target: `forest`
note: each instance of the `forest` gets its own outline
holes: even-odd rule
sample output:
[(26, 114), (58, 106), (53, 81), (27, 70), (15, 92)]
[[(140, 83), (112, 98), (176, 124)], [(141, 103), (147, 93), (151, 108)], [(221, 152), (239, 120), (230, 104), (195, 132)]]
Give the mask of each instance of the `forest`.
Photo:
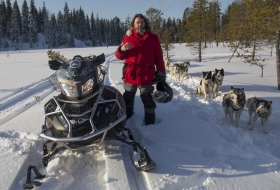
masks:
[[(182, 18), (163, 18), (163, 14), (160, 10), (150, 7), (146, 12), (146, 16), (152, 28), (152, 31), (158, 35), (162, 44), (168, 44), (167, 49), (170, 43), (186, 43), (191, 46), (198, 46), (198, 49), (202, 49), (209, 44), (216, 44), (228, 42), (235, 47), (242, 45), (249, 47), (253, 47), (264, 41), (275, 46), (277, 36), (276, 32), (279, 27), (279, 2), (276, 0), (236, 0), (229, 6), (224, 13), (221, 12), (219, 1), (211, 2), (204, 0), (196, 0), (191, 7), (186, 7), (182, 14)], [(62, 11), (55, 14), (48, 11), (44, 2), (42, 7), (37, 8), (32, 0), (29, 3), (25, 0), (22, 5), (18, 5), (16, 0), (12, 4), (10, 0), (2, 0), (0, 6), (0, 49), (20, 49), (22, 43), (28, 43), (31, 48), (37, 43), (39, 33), (44, 34), (46, 38), (45, 44), (47, 44), (46, 48), (70, 47), (75, 47), (74, 38), (82, 41), (88, 46), (116, 45), (120, 44), (126, 31), (129, 27), (131, 18), (127, 17), (125, 21), (121, 21), (117, 16), (109, 20), (98, 17), (98, 13), (85, 14), (82, 8), (70, 10), (66, 1)]]

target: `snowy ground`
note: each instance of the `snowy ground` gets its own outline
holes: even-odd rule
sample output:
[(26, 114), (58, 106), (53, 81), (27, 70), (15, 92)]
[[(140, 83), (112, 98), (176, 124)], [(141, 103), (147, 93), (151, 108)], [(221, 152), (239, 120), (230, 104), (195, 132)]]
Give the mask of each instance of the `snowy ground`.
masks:
[[(26, 179), (26, 170), (29, 165), (35, 165), (39, 167), (41, 172), (47, 176), (43, 181), (43, 185), (34, 189), (146, 189), (150, 190), (165, 189), (279, 189), (280, 183), (280, 145), (279, 140), (280, 102), (277, 87), (275, 53), (270, 58), (270, 50), (266, 49), (262, 52), (267, 64), (264, 70), (264, 78), (260, 77), (261, 71), (259, 67), (248, 65), (235, 57), (228, 63), (232, 51), (225, 47), (212, 47), (205, 50), (203, 56), (203, 62), (198, 63), (195, 56), (191, 55), (189, 49), (182, 44), (176, 44), (171, 63), (182, 62), (189, 59), (191, 65), (189, 71), (191, 77), (181, 82), (170, 80), (169, 72), (167, 80), (174, 92), (174, 97), (171, 103), (157, 105), (156, 114), (161, 123), (150, 126), (141, 126), (144, 113), (141, 98), (137, 95), (135, 114), (126, 124), (132, 129), (137, 139), (147, 150), (157, 166), (149, 173), (136, 171), (130, 160), (127, 146), (115, 141), (107, 142), (101, 147), (91, 151), (74, 152), (66, 151), (58, 153), (50, 162), (47, 168), (42, 167), (41, 159), (42, 149), (41, 145), (42, 141), (39, 135), (44, 119), (43, 105), (53, 96), (57, 94), (48, 81), (48, 77), (54, 72), (48, 68), (47, 50), (9, 51), (1, 52), (0, 71), (1, 80), (0, 89), (0, 166), (1, 170), (0, 189), (21, 189)], [(202, 71), (213, 71), (224, 67), (225, 77), (220, 93), (228, 92), (231, 86), (245, 89), (246, 97), (253, 95), (273, 101), (273, 113), (268, 122), (268, 134), (263, 134), (260, 120), (258, 120), (253, 131), (249, 131), (247, 123), (248, 115), (245, 108), (242, 114), (238, 128), (229, 125), (229, 121), (225, 119), (221, 103), (221, 95), (214, 99), (206, 99), (202, 96), (190, 94), (195, 91), (199, 83)], [(69, 49), (59, 49), (60, 53), (69, 58), (78, 55), (86, 56), (92, 54), (98, 55), (102, 53), (106, 55), (105, 65), (107, 69), (106, 84), (111, 85), (123, 92), (121, 77), (122, 61), (117, 60), (114, 56), (114, 52), (117, 47), (99, 47), (95, 48)], [(35, 100), (34, 95), (42, 97), (40, 104)]]

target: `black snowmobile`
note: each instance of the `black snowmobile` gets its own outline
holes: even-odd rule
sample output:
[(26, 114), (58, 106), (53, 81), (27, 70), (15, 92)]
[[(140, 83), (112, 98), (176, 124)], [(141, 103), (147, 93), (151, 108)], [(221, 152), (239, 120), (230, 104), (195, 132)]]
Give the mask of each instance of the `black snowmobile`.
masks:
[[(105, 62), (105, 54), (96, 56), (82, 57), (78, 55), (71, 60), (61, 64), (58, 60), (49, 60), (49, 67), (56, 71), (49, 79), (56, 91), (60, 92), (59, 96), (55, 96), (44, 105), (45, 119), (40, 136), (46, 140), (43, 144), (43, 165), (47, 166), (50, 158), (61, 150), (69, 149), (74, 150), (85, 149), (100, 145), (105, 140), (118, 140), (124, 143), (131, 145), (132, 148), (131, 159), (137, 170), (142, 171), (149, 171), (157, 165), (150, 159), (147, 150), (134, 140), (131, 130), (125, 127), (126, 121), (126, 115), (125, 104), (121, 93), (115, 87), (104, 85), (105, 69), (101, 64)], [(35, 184), (28, 178), (25, 188), (41, 184)], [(29, 172), (31, 172), (32, 166)]]

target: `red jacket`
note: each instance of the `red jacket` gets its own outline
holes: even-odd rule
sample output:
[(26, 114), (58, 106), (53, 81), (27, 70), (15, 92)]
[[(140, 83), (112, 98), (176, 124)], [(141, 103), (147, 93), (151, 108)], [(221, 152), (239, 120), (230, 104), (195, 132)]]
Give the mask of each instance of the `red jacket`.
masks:
[(120, 50), (121, 46), (116, 50), (115, 54), (116, 58), (121, 60), (125, 60), (125, 65), (123, 71), (124, 82), (139, 86), (151, 85), (155, 75), (155, 71), (160, 71), (165, 74), (165, 68), (163, 60), (163, 55), (160, 43), (158, 36), (154, 34), (147, 30), (143, 35), (138, 34), (134, 29), (131, 29), (126, 37), (125, 35), (122, 45), (128, 42), (132, 44), (132, 49), (125, 51)]

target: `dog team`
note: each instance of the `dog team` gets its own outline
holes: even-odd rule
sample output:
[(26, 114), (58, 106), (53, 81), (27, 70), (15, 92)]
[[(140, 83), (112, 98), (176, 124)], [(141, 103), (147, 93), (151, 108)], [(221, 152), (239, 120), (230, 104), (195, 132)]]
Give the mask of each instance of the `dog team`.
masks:
[[(246, 98), (244, 88), (235, 88), (231, 86), (231, 90), (223, 95), (222, 104), (225, 116), (225, 119), (229, 119), (231, 125), (238, 127), (239, 121), (241, 114), (246, 106), (248, 110), (249, 119), (247, 123), (251, 132), (254, 128), (254, 125), (258, 118), (260, 118), (263, 129), (262, 133), (267, 134), (267, 122), (272, 112), (272, 101), (268, 101), (258, 97), (254, 96), (249, 97), (246, 102)], [(224, 76), (224, 68), (220, 69), (215, 69), (215, 71), (202, 72), (202, 77), (195, 93), (192, 94), (199, 94), (204, 95), (204, 98), (216, 98), (219, 94), (220, 88), (223, 82)], [(167, 70), (171, 69), (170, 70), (171, 80), (174, 76), (176, 81), (182, 81), (185, 75), (187, 77), (190, 64), (189, 62), (178, 63), (174, 63), (173, 66), (170, 66), (170, 59), (165, 59), (164, 62)], [(236, 117), (233, 119), (234, 115)]]

